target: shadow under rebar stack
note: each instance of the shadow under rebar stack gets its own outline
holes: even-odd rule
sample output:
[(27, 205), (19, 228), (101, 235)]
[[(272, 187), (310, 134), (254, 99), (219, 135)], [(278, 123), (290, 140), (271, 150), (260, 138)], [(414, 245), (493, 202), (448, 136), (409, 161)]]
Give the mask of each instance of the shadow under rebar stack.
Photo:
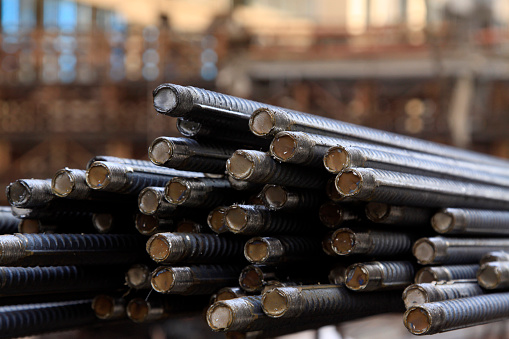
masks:
[(298, 112), (191, 87), (164, 84), (154, 89), (154, 106), (159, 113), (177, 118), (177, 127), (184, 137), (157, 137), (149, 147), (149, 161), (96, 155), (83, 169), (61, 169), (50, 179), (20, 179), (6, 187), (10, 208), (0, 208), (0, 303), (0, 337), (22, 336), (95, 324), (130, 320), (140, 323), (204, 313), (210, 329), (244, 337), (268, 337), (301, 331), (383, 313), (404, 312), (404, 324), (412, 334), (432, 334), (509, 318), (509, 263), (509, 224), (509, 162), (482, 154)]

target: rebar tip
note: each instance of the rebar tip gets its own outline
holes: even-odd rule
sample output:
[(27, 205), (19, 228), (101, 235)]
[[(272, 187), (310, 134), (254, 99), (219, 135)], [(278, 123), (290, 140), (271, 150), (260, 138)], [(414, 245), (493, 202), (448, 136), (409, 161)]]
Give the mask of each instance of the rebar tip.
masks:
[(355, 264), (347, 268), (346, 275), (346, 285), (349, 289), (356, 290), (361, 290), (365, 289), (368, 284), (369, 280), (369, 273), (367, 269), (361, 264)]
[(18, 180), (7, 186), (6, 191), (7, 198), (10, 204), (14, 206), (21, 206), (29, 200), (31, 196), (31, 191), (29, 186), (21, 180)]
[(86, 172), (86, 181), (87, 185), (93, 189), (101, 189), (105, 187), (110, 183), (111, 179), (111, 173), (108, 167), (104, 164), (99, 162), (94, 162)]
[(167, 184), (165, 188), (165, 196), (167, 201), (173, 204), (181, 204), (187, 200), (189, 196), (190, 192), (190, 188), (182, 178), (172, 178)]
[(260, 237), (256, 237), (248, 240), (245, 245), (244, 250), (244, 254), (247, 260), (253, 263), (260, 263), (266, 260), (269, 255), (269, 246), (266, 240)]
[(227, 161), (226, 166), (227, 171), (229, 175), (238, 180), (242, 180), (249, 177), (253, 171), (255, 166), (254, 160), (251, 158), (250, 154), (241, 150), (236, 150), (233, 154)]
[(230, 327), (233, 320), (234, 315), (232, 309), (226, 305), (225, 305), (220, 302), (214, 304), (208, 309), (206, 318), (208, 323), (209, 327), (215, 331), (222, 331), (226, 330)]
[(270, 290), (265, 293), (262, 298), (262, 308), (264, 312), (269, 316), (275, 318), (283, 316), (286, 312), (288, 308), (288, 301), (286, 295), (278, 289), (274, 288), (275, 289)]
[(413, 306), (423, 304), (428, 302), (428, 297), (426, 291), (421, 288), (420, 286), (416, 285), (410, 285), (404, 290), (403, 295), (403, 299), (406, 308), (409, 308)]
[(92, 223), (95, 229), (101, 233), (106, 233), (110, 231), (113, 225), (113, 219), (114, 219), (112, 215), (108, 213), (94, 213), (92, 217)]
[(330, 172), (335, 174), (339, 173), (349, 166), (349, 159), (348, 154), (344, 148), (340, 146), (334, 146), (329, 149), (324, 156), (323, 161), (325, 168)]
[(225, 287), (220, 289), (217, 293), (215, 298), (215, 302), (220, 301), (230, 300), (239, 297), (247, 295), (240, 288), (236, 287)]
[(346, 228), (337, 230), (333, 233), (332, 240), (332, 248), (334, 252), (340, 255), (349, 255), (354, 249), (356, 244), (356, 240), (355, 233), (351, 230)]
[(157, 165), (164, 165), (167, 161), (171, 159), (173, 155), (173, 146), (170, 141), (164, 138), (156, 138), (149, 147), (148, 154), (151, 162)]
[(415, 256), (419, 263), (426, 265), (432, 263), (435, 258), (436, 254), (435, 247), (433, 243), (426, 238), (423, 238), (416, 241), (413, 247), (412, 251), (414, 256)]
[(425, 334), (430, 329), (432, 320), (427, 310), (418, 306), (414, 306), (407, 310), (404, 315), (404, 324), (407, 329), (413, 334)]
[(260, 108), (253, 112), (249, 121), (249, 127), (252, 133), (258, 136), (265, 136), (271, 134), (275, 125), (274, 114), (270, 109), (266, 108)]
[(39, 233), (41, 229), (41, 223), (39, 219), (21, 219), (19, 223), (18, 224), (18, 231), (19, 233), (32, 234)]
[(177, 107), (178, 103), (178, 97), (176, 91), (171, 87), (157, 87), (153, 94), (153, 105), (157, 112), (165, 114), (169, 113)]
[(346, 196), (355, 196), (359, 191), (363, 183), (363, 179), (361, 174), (354, 170), (348, 170), (338, 174), (335, 182), (336, 188), (341, 195)]
[(258, 267), (254, 266), (246, 266), (241, 272), (239, 278), (239, 285), (245, 290), (249, 292), (253, 292), (261, 290), (263, 287), (263, 273)]
[(225, 219), (227, 226), (229, 230), (235, 233), (239, 233), (247, 226), (248, 222), (248, 213), (242, 207), (233, 205), (228, 208), (225, 213)]
[(279, 209), (284, 206), (288, 199), (288, 192), (282, 186), (274, 185), (266, 185), (263, 189), (261, 193), (264, 204), (270, 209)]
[(149, 269), (144, 265), (132, 265), (126, 273), (126, 281), (129, 287), (137, 289), (147, 286), (147, 282), (150, 282), (151, 273)]
[(368, 219), (374, 222), (377, 222), (382, 220), (390, 214), (391, 206), (385, 203), (371, 202), (366, 205), (365, 210), (366, 215)]
[(424, 267), (417, 272), (414, 279), (416, 284), (423, 283), (430, 283), (439, 280), (436, 274), (427, 267)]
[(156, 261), (163, 261), (168, 258), (170, 254), (170, 250), (171, 246), (167, 239), (159, 234), (156, 234), (149, 239), (147, 243), (147, 251), (151, 258)]
[(210, 212), (207, 218), (207, 223), (210, 228), (216, 233), (223, 233), (228, 231), (228, 227), (226, 226), (225, 219), (225, 212), (226, 208), (222, 206), (219, 206)]
[(174, 275), (171, 267), (160, 267), (153, 272), (151, 283), (153, 289), (158, 292), (162, 293), (166, 293), (170, 291), (173, 287), (175, 282)]
[(114, 316), (119, 311), (116, 311), (116, 303), (114, 299), (110, 296), (101, 294), (95, 297), (92, 302), (92, 308), (96, 315), (100, 319), (109, 319)]
[(342, 224), (344, 220), (344, 215), (343, 208), (341, 205), (331, 202), (327, 202), (319, 207), (319, 216), (320, 220), (325, 226), (333, 228), (338, 226)]
[(497, 263), (488, 263), (483, 265), (482, 265), (477, 274), (477, 279), (480, 286), (486, 289), (496, 289), (501, 282), (501, 272), (499, 268)]
[(439, 233), (446, 233), (451, 231), (454, 227), (454, 217), (451, 213), (445, 212), (439, 212), (434, 215), (433, 216), (431, 220), (431, 224), (434, 230)]
[(131, 300), (130, 300), (127, 306), (127, 314), (130, 319), (135, 322), (139, 323), (144, 322), (147, 318), (149, 314), (149, 306), (148, 302), (141, 298), (136, 298)]
[(150, 215), (155, 214), (160, 204), (160, 197), (149, 187), (143, 189), (140, 193), (138, 197), (138, 206), (140, 211), (146, 215)]
[(158, 228), (159, 224), (158, 220), (156, 217), (149, 215), (141, 214), (137, 214), (135, 222), (135, 226), (138, 231), (142, 234), (147, 235), (151, 235)]
[(271, 154), (277, 159), (281, 161), (287, 161), (294, 156), (298, 146), (296, 140), (292, 136), (288, 135), (277, 135), (273, 140), (270, 146)]
[(68, 169), (62, 169), (58, 171), (54, 175), (51, 186), (53, 194), (59, 197), (65, 197), (69, 195), (73, 191), (75, 184), (75, 180), (71, 173)]

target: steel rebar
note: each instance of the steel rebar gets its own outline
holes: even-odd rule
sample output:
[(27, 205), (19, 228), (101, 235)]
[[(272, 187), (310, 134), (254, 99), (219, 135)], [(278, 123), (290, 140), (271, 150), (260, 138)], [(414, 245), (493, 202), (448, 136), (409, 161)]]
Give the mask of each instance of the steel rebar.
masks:
[(496, 235), (509, 234), (509, 212), (505, 211), (482, 210), (474, 209), (446, 208), (436, 213), (431, 220), (431, 225), (436, 232), (443, 234), (473, 234)]
[(289, 262), (303, 262), (315, 260), (323, 260), (324, 254), (321, 248), (319, 239), (312, 237), (279, 236), (275, 237), (257, 237), (249, 239), (244, 246), (244, 256), (250, 263), (259, 264), (272, 265)]
[(493, 290), (509, 290), (509, 262), (490, 262), (482, 265), (479, 269), (477, 273), (477, 278), (478, 284), (482, 287), (486, 289)]
[(325, 199), (325, 195), (320, 191), (307, 190), (303, 189), (288, 188), (278, 185), (265, 185), (260, 194), (262, 200), (264, 205), (271, 210), (290, 211), (297, 211), (303, 209), (316, 209)]
[(150, 236), (159, 233), (166, 232), (170, 232), (175, 230), (176, 226), (173, 220), (169, 219), (162, 219), (152, 215), (147, 215), (140, 213), (135, 216), (135, 227), (138, 232), (143, 235)]
[(371, 202), (366, 204), (365, 211), (367, 218), (371, 221), (375, 223), (412, 227), (417, 226), (428, 226), (435, 210), (427, 208), (406, 206), (399, 206), (382, 203)]
[(6, 193), (9, 204), (15, 207), (22, 208), (31, 208), (45, 205), (57, 197), (51, 193), (51, 179), (18, 179), (6, 187)]
[(125, 299), (120, 297), (115, 297), (111, 295), (105, 294), (98, 294), (93, 300), (91, 305), (97, 318), (104, 320), (116, 320), (123, 319), (127, 317), (126, 308), (127, 303)]
[(138, 206), (141, 213), (148, 215), (153, 215), (159, 218), (170, 217), (175, 212), (177, 207), (173, 204), (167, 202), (165, 198), (165, 187), (146, 187), (139, 193), (138, 198)]
[(500, 251), (492, 251), (494, 252), (489, 252), (484, 255), (483, 256), (480, 261), (480, 265), (482, 265), (489, 262), (504, 262), (509, 261), (509, 254), (508, 252)]
[(212, 208), (221, 205), (230, 204), (240, 199), (244, 194), (241, 192), (233, 190), (230, 183), (227, 179), (219, 178), (192, 178), (174, 177), (168, 181), (165, 187), (165, 197), (166, 201), (177, 206), (197, 207), (206, 208)]
[(138, 290), (145, 289), (151, 289), (151, 281), (152, 273), (153, 269), (147, 265), (143, 264), (133, 264), (125, 273), (125, 281), (128, 287)]
[(485, 293), (476, 281), (457, 280), (455, 281), (447, 281), (428, 283), (413, 284), (407, 287), (403, 292), (402, 298), (403, 298), (406, 308), (427, 303), (446, 300), (470, 297), (472, 296), (481, 295)]
[(364, 221), (364, 217), (362, 211), (358, 206), (352, 205), (347, 205), (343, 203), (334, 202), (330, 201), (332, 202), (327, 202), (320, 206), (318, 211), (319, 218), (322, 224), (330, 228), (336, 228), (344, 225), (349, 223), (352, 224)]
[(472, 264), (470, 265), (449, 265), (439, 266), (425, 267), (420, 269), (416, 274), (415, 279), (415, 283), (430, 283), (436, 281), (470, 280), (476, 280), (476, 274), (479, 268), (479, 264)]
[(414, 276), (414, 267), (413, 263), (406, 261), (374, 261), (376, 262), (357, 263), (348, 267), (346, 273), (346, 287), (354, 291), (369, 291), (391, 289), (402, 289), (412, 283)]

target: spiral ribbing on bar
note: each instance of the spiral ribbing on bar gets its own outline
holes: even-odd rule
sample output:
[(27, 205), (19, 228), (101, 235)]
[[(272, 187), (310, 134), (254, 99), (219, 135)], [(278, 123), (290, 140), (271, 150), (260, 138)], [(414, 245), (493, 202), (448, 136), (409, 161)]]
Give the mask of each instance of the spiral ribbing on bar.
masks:
[(509, 212), (505, 211), (482, 210), (476, 209), (450, 208), (446, 208), (436, 213), (431, 220), (431, 223), (435, 231), (444, 234), (476, 234), (509, 234)]
[(424, 283), (409, 285), (404, 291), (402, 297), (407, 308), (413, 306), (431, 302), (470, 297), (483, 294), (485, 293), (481, 287), (474, 281), (461, 281), (457, 281), (436, 283)]
[(0, 207), (0, 234), (11, 234), (17, 232), (18, 226), (20, 219), (14, 216), (13, 215), (10, 207)]
[(414, 268), (412, 262), (400, 261), (376, 261), (378, 262), (357, 263), (348, 267), (346, 273), (346, 287), (355, 291), (371, 291), (385, 289), (402, 289), (413, 281), (414, 273)]
[(476, 274), (479, 268), (479, 264), (474, 264), (470, 265), (449, 265), (429, 267), (425, 267), (421, 269), (416, 273), (415, 280), (416, 283), (429, 283), (433, 281), (447, 281), (464, 279), (468, 279), (472, 280), (476, 279)]
[(277, 236), (279, 237), (256, 237), (247, 241), (244, 248), (244, 255), (249, 262), (259, 264), (276, 264), (286, 262), (308, 261), (315, 260), (324, 254), (320, 247), (320, 240), (312, 237)]
[(265, 185), (260, 194), (264, 205), (271, 210), (292, 211), (299, 210), (302, 208), (313, 209), (319, 206), (324, 200), (324, 195), (322, 191), (318, 191), (290, 188), (278, 185)]
[(402, 206), (398, 206), (381, 203), (369, 202), (371, 203), (366, 204), (365, 211), (367, 218), (371, 221), (377, 223), (406, 226), (428, 226), (435, 210), (433, 209), (418, 207)]
[(10, 184), (6, 188), (6, 193), (9, 204), (15, 207), (22, 208), (29, 208), (43, 206), (55, 198), (51, 190), (51, 179), (20, 179)]

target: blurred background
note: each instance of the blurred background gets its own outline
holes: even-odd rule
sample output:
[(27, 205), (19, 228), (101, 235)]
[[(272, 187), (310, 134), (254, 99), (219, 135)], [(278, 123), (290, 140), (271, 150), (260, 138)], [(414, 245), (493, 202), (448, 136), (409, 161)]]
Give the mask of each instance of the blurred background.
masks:
[[(152, 107), (151, 91), (163, 81), (196, 86), (381, 129), (470, 148), (508, 157), (509, 97), (505, 93), (509, 85), (509, 2), (505, 0), (131, 0), (0, 0), (0, 187), (18, 178), (50, 178), (61, 167), (82, 168), (95, 153), (145, 159), (149, 142), (158, 135), (175, 135), (174, 119), (156, 115)], [(2, 193), (0, 203), (7, 204)]]

